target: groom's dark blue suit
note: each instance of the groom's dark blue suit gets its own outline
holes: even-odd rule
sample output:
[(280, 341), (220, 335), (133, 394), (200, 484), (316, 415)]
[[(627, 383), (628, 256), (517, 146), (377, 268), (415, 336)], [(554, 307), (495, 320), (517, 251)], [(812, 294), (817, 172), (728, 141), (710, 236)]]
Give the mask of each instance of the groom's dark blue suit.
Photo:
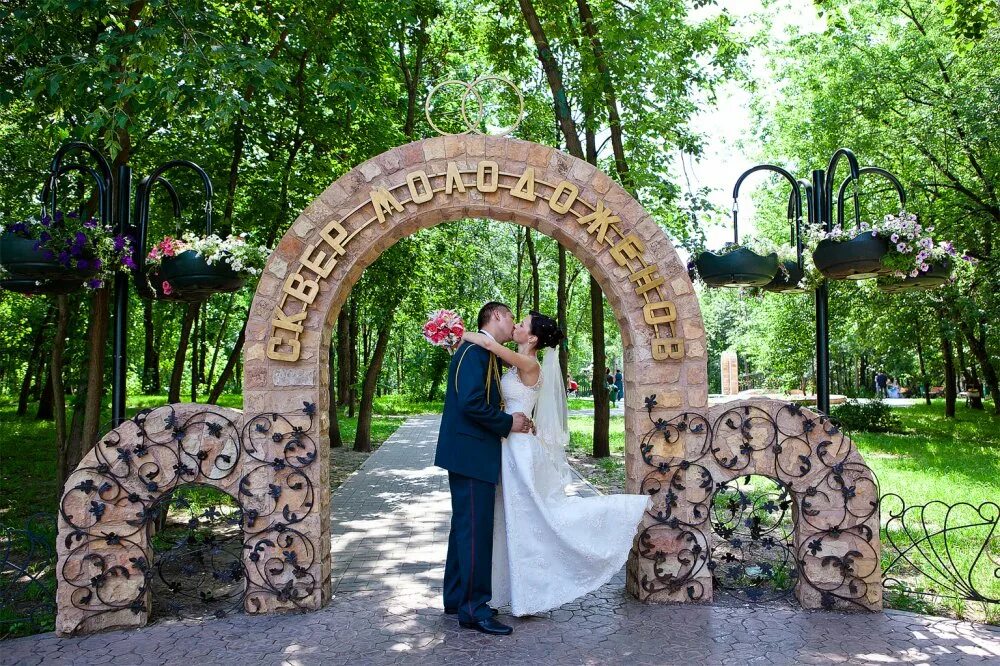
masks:
[(449, 370), (446, 395), (435, 460), (436, 465), (448, 470), (453, 510), (443, 588), (444, 604), (447, 610), (456, 609), (462, 622), (474, 622), (490, 618), (492, 613), (488, 603), (491, 597), (492, 552), (495, 492), (500, 473), (501, 441), (511, 431), (513, 416), (502, 412), (498, 361), (492, 353), (477, 345), (463, 342), (452, 358)]

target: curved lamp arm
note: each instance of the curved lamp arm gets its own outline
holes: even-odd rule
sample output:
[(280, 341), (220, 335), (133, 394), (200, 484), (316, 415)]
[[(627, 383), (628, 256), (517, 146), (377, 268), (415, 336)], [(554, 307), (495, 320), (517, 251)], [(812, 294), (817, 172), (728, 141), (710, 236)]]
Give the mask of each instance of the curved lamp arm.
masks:
[[(182, 207), (176, 189), (163, 175), (168, 170), (180, 167), (188, 168), (194, 170), (203, 182), (205, 195), (206, 233), (212, 233), (211, 204), (213, 193), (212, 183), (207, 173), (199, 165), (187, 160), (174, 160), (159, 167), (140, 182), (137, 188), (135, 204), (136, 234), (136, 274), (141, 277), (145, 275), (146, 246), (148, 241), (148, 227), (151, 195), (155, 184), (160, 183), (170, 196), (175, 218), (180, 218)], [(136, 279), (137, 288), (141, 296), (148, 298), (154, 296), (144, 279)]]
[[(824, 193), (826, 201), (825, 210), (832, 210), (833, 198), (833, 189), (837, 166), (841, 158), (847, 158), (850, 171), (848, 182), (852, 180), (858, 181), (860, 173), (860, 167), (857, 158), (851, 150), (844, 148), (840, 148), (835, 152), (830, 161), (826, 174)], [(860, 214), (858, 194), (856, 188), (853, 194), (856, 226), (860, 226)], [(838, 212), (838, 222), (842, 221), (842, 207)], [(828, 232), (831, 220), (824, 220)]]
[[(875, 167), (867, 166), (859, 169), (859, 175), (870, 174), (880, 175), (890, 181), (898, 196), (900, 203), (901, 209), (905, 209), (907, 198), (904, 188), (898, 178), (890, 172), (880, 167)], [(852, 178), (847, 178), (842, 184), (838, 192), (837, 202), (838, 206), (837, 211), (837, 220), (839, 225), (843, 225), (843, 212), (844, 198), (847, 186), (852, 182)]]
[[(67, 156), (81, 152), (86, 153), (97, 163), (101, 178), (104, 183), (101, 194), (102, 198), (100, 206), (106, 216), (111, 214), (111, 203), (113, 180), (111, 167), (101, 153), (88, 143), (76, 141), (62, 145), (55, 154), (50, 169), (51, 177), (56, 178), (62, 171), (64, 160)], [(53, 208), (55, 199), (55, 188), (52, 188)], [(106, 224), (109, 220), (102, 216), (102, 223)]]
[(79, 164), (71, 164), (69, 165), (62, 165), (54, 169), (47, 178), (40, 194), (40, 199), (44, 207), (46, 200), (50, 200), (52, 215), (56, 212), (58, 196), (57, 191), (59, 178), (67, 173), (78, 172), (91, 177), (98, 192), (98, 205), (102, 226), (108, 222), (107, 217), (110, 213), (109, 205), (110, 199), (106, 196), (108, 192), (107, 185), (109, 181), (105, 181), (97, 170), (92, 167)]
[(749, 176), (758, 171), (770, 171), (778, 174), (785, 178), (792, 186), (792, 192), (789, 203), (789, 213), (794, 213), (795, 237), (792, 242), (797, 246), (798, 260), (801, 266), (801, 253), (802, 249), (801, 236), (802, 202), (802, 195), (799, 182), (791, 173), (781, 167), (770, 164), (761, 164), (746, 170), (737, 180), (733, 190), (733, 214), (734, 242), (738, 244), (739, 240), (738, 229), (738, 200), (739, 190), (744, 180)]
[[(814, 207), (812, 201), (812, 184), (804, 179), (798, 179), (800, 190), (805, 195), (804, 199), (797, 199), (794, 190), (790, 195), (787, 210), (787, 215), (790, 222), (791, 243), (795, 246), (797, 254), (797, 261), (800, 269), (803, 268), (802, 256), (804, 249), (804, 241), (802, 231), (803, 201), (810, 207), (810, 209)], [(798, 205), (796, 208), (796, 201), (798, 201)]]

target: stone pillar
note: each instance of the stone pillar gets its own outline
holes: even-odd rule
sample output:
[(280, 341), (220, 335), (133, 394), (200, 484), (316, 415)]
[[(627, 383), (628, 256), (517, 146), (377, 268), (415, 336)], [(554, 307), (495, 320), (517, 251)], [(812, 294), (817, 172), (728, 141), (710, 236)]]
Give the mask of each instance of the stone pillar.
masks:
[(739, 375), (738, 356), (734, 350), (723, 351), (720, 358), (721, 376), (721, 393), (724, 395), (737, 395), (739, 392)]

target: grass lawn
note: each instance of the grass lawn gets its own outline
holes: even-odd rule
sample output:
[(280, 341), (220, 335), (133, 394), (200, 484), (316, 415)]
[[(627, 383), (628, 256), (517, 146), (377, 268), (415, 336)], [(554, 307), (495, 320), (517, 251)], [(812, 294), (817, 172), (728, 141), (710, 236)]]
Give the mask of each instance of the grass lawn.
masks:
[[(969, 410), (960, 405), (955, 420), (945, 420), (943, 401), (937, 400), (930, 407), (923, 404), (893, 409), (902, 419), (905, 432), (901, 434), (853, 433), (852, 437), (865, 460), (879, 478), (881, 494), (894, 493), (902, 497), (908, 505), (921, 505), (936, 500), (952, 504), (966, 502), (976, 507), (985, 502), (1000, 503), (1000, 418), (988, 412)], [(624, 422), (622, 417), (612, 417), (610, 421), (611, 459), (596, 460), (591, 456), (593, 417), (571, 417), (570, 423), (571, 438), (569, 452), (578, 468), (605, 492), (622, 492), (624, 485)], [(924, 612), (940, 613), (1000, 623), (1000, 604), (982, 607), (979, 603), (939, 599), (933, 602), (887, 591), (887, 605)], [(933, 537), (923, 545), (937, 565), (935, 550), (946, 563), (951, 556), (959, 572), (971, 564), (986, 541), (990, 525), (949, 533), (947, 554), (942, 537)], [(978, 591), (1000, 599), (1000, 580), (995, 577), (988, 557), (1000, 562), (1000, 534), (994, 534), (972, 575)], [(944, 527), (945, 507), (938, 505), (923, 513), (923, 523), (932, 532)], [(906, 577), (908, 586), (924, 589), (933, 588), (933, 582), (918, 576), (915, 571), (895, 568)], [(971, 509), (952, 513), (949, 525), (973, 524), (982, 521)], [(892, 552), (883, 529), (883, 565), (888, 564)], [(895, 528), (891, 536), (905, 547), (908, 537)], [(983, 514), (989, 519), (997, 514), (987, 507)], [(922, 570), (929, 570), (928, 561), (918, 562)], [(889, 517), (887, 511), (882, 511), (883, 528)]]

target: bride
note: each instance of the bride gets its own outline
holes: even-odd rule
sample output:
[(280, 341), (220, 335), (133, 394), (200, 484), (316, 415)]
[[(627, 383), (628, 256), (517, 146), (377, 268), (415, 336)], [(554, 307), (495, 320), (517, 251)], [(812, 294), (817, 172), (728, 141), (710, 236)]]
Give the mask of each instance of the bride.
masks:
[[(502, 442), (501, 480), (497, 488), (493, 548), (492, 607), (510, 605), (513, 616), (525, 616), (553, 609), (595, 590), (609, 581), (622, 568), (649, 500), (645, 495), (614, 495), (583, 498), (565, 495), (565, 485), (574, 478), (563, 451), (569, 439), (567, 400), (556, 348), (565, 336), (551, 318), (533, 311), (512, 331), (518, 350), (512, 351), (482, 333), (466, 333), (464, 340), (485, 347), (513, 367), (500, 379), (506, 413), (533, 414), (538, 434), (513, 433)], [(540, 350), (545, 349), (542, 365), (537, 361)]]

